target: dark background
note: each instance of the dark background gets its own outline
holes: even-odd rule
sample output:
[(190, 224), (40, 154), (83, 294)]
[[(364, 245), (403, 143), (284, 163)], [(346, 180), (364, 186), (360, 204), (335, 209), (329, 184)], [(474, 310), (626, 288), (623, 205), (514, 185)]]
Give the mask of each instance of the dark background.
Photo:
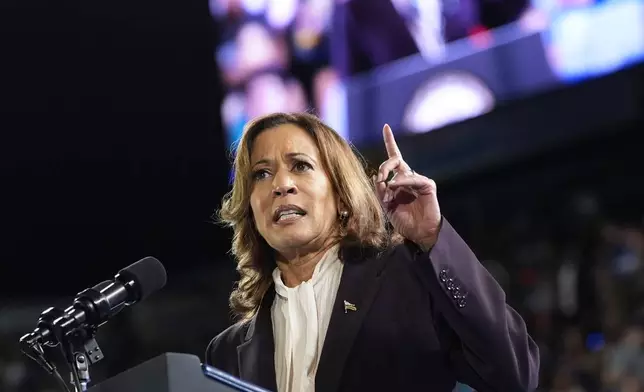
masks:
[(227, 185), (225, 146), (219, 132), (218, 103), (220, 95), (217, 71), (212, 61), (216, 31), (204, 1), (85, 2), (81, 1), (46, 2), (30, 1), (3, 2), (0, 6), (0, 59), (1, 161), (3, 241), (0, 289), (8, 296), (66, 294), (81, 287), (69, 286), (77, 280), (84, 286), (148, 254), (158, 256), (172, 273), (176, 267), (195, 265), (224, 252), (228, 234), (207, 223)]
[[(19, 363), (26, 368), (29, 380), (9, 391), (35, 390), (52, 383), (44, 372), (20, 356), (16, 343), (20, 335), (34, 328), (39, 312), (50, 305), (66, 306), (76, 292), (113, 276), (116, 271), (147, 255), (155, 256), (168, 268), (168, 286), (148, 301), (121, 313), (98, 334), (107, 358), (93, 369), (94, 380), (101, 380), (166, 350), (201, 354), (209, 339), (229, 324), (226, 300), (234, 279), (234, 265), (228, 254), (231, 232), (213, 224), (211, 218), (228, 186), (229, 161), (218, 115), (222, 92), (212, 55), (218, 32), (204, 1), (22, 1), (0, 2), (0, 251), (0, 366)], [(643, 223), (642, 138), (643, 122), (642, 118), (590, 127), (576, 138), (566, 138), (564, 126), (561, 141), (499, 163), (453, 173), (438, 183), (444, 213), (483, 260), (493, 259), (502, 263), (511, 275), (507, 297), (520, 309), (540, 342), (556, 351), (556, 337), (562, 326), (540, 333), (540, 313), (523, 303), (537, 283), (551, 276), (545, 266), (555, 270), (570, 245), (589, 252), (598, 241), (599, 226), (607, 223), (641, 227)], [(636, 97), (643, 97), (641, 66), (607, 77), (592, 90), (580, 85), (501, 107), (493, 116), (502, 116), (527, 107), (543, 116), (558, 116), (544, 103), (568, 93), (568, 100), (594, 93), (601, 97), (612, 77), (628, 78)], [(591, 295), (599, 290), (591, 284), (578, 290), (590, 295), (587, 306), (570, 319), (552, 311), (552, 320), (565, 319), (584, 333), (602, 328), (602, 321), (589, 316), (599, 309)], [(528, 257), (531, 248), (546, 240), (555, 256)], [(372, 146), (367, 155), (376, 167), (383, 150)], [(591, 213), (585, 212), (583, 200), (590, 199), (600, 206)], [(544, 372), (558, 362), (545, 360)], [(434, 131), (443, 136), (458, 127)]]

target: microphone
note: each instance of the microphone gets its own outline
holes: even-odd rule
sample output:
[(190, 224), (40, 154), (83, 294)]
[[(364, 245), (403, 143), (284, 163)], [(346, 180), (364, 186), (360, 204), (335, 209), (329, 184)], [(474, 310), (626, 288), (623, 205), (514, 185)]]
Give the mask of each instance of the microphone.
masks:
[(167, 278), (166, 271), (160, 261), (153, 257), (146, 257), (119, 271), (111, 281), (105, 281), (76, 295), (72, 305), (63, 311), (51, 308), (44, 311), (34, 331), (25, 335), (20, 339), (20, 343), (28, 348), (40, 345), (56, 346), (69, 333), (79, 328), (90, 328), (94, 330), (107, 322), (110, 318), (118, 313), (126, 306), (132, 305), (144, 299), (165, 286)]

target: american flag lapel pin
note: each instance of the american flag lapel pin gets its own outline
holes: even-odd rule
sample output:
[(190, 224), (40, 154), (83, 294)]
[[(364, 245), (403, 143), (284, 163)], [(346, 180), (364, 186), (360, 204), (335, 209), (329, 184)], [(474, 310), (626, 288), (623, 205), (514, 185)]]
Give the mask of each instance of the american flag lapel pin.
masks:
[(344, 308), (345, 314), (349, 312), (347, 311), (357, 311), (357, 309), (355, 305), (345, 300), (344, 301)]

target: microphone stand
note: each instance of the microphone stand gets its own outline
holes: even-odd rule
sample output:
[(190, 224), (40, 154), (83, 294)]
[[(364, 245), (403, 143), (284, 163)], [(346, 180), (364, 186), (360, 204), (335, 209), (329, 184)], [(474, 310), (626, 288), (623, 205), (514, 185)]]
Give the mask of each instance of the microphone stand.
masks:
[(42, 313), (38, 324), (46, 330), (53, 331), (53, 335), (45, 344), (41, 343), (42, 335), (31, 333), (24, 336), (20, 339), (21, 349), (23, 353), (36, 362), (56, 378), (66, 392), (70, 392), (67, 384), (62, 378), (52, 361), (44, 350), (42, 345), (53, 347), (60, 346), (63, 356), (70, 371), (70, 381), (76, 392), (85, 392), (90, 381), (89, 366), (103, 359), (104, 355), (95, 339), (97, 327), (89, 325), (80, 326), (63, 333), (65, 325), (73, 325), (74, 321), (69, 315), (57, 308), (49, 308)]
[[(71, 382), (74, 386), (77, 392), (85, 392), (91, 379), (89, 369), (90, 365), (94, 364), (103, 359), (104, 356), (95, 338), (97, 328), (93, 326), (86, 326), (76, 328), (63, 335), (59, 338), (61, 349), (71, 373)], [(66, 314), (63, 318), (70, 317)]]
[(74, 319), (66, 312), (55, 324), (57, 330), (55, 332), (71, 374), (71, 382), (76, 389), (76, 392), (85, 392), (91, 379), (89, 375), (89, 366), (99, 361), (104, 358), (103, 353), (95, 339), (97, 327), (92, 325), (82, 325), (72, 329), (66, 333), (62, 333), (65, 325), (74, 325)]

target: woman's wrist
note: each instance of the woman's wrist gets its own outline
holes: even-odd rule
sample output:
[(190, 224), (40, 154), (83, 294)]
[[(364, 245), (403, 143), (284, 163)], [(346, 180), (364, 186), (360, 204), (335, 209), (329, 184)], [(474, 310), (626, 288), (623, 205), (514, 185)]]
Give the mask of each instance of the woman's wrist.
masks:
[(419, 248), (424, 252), (429, 252), (433, 248), (437, 241), (442, 225), (442, 216), (439, 221), (437, 226), (431, 235), (420, 240), (414, 241)]
[(420, 241), (415, 243), (422, 251), (423, 252), (428, 252), (432, 249), (436, 242), (436, 239), (429, 239), (427, 240)]

